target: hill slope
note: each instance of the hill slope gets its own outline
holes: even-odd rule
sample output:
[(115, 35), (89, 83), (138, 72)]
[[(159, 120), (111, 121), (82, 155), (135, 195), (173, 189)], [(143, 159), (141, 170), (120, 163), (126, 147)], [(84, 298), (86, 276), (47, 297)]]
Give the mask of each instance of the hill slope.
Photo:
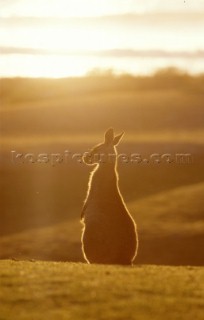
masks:
[(202, 254), (204, 242), (204, 200), (203, 195), (204, 187), (204, 183), (200, 183), (187, 186), (180, 187), (167, 191), (130, 203), (128, 207), (131, 212), (137, 221), (140, 241), (140, 249), (138, 259), (144, 263), (153, 263), (157, 264), (190, 265), (204, 265), (204, 258)]
[[(139, 237), (140, 242), (139, 253), (135, 263), (186, 265), (204, 265), (204, 259), (201, 253), (203, 249), (204, 237), (203, 233), (204, 227), (204, 199), (203, 197), (204, 183), (181, 187), (164, 192), (129, 203), (128, 207), (138, 225)], [(43, 228), (30, 230), (17, 234), (0, 238), (0, 259), (15, 257), (21, 259), (36, 259), (62, 261), (83, 261), (80, 245), (81, 227), (78, 219), (72, 219), (66, 222), (52, 226)]]

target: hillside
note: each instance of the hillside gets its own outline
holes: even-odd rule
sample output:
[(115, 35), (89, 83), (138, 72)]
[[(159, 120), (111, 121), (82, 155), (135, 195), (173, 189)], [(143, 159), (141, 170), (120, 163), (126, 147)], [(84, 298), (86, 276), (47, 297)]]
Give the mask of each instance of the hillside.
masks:
[[(203, 249), (204, 237), (203, 233), (204, 225), (204, 200), (203, 196), (204, 184), (200, 183), (193, 185), (185, 186), (163, 192), (132, 202), (128, 203), (128, 207), (138, 225), (139, 239), (140, 240), (139, 253), (135, 263), (161, 264), (186, 265), (203, 265), (204, 261), (201, 253)], [(30, 230), (0, 238), (0, 258), (35, 259), (63, 261), (83, 261), (80, 245), (81, 227), (78, 217), (52, 226)]]

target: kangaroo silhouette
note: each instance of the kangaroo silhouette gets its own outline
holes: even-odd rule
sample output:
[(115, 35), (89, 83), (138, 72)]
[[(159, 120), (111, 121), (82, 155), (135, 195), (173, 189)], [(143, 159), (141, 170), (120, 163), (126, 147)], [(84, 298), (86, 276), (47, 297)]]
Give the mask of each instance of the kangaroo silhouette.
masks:
[(82, 249), (84, 257), (88, 263), (107, 264), (117, 264), (128, 265), (132, 263), (137, 254), (138, 240), (136, 225), (127, 208), (124, 202), (118, 186), (117, 159), (117, 153), (116, 146), (120, 141), (124, 133), (114, 136), (114, 130), (111, 128), (106, 131), (104, 142), (93, 147), (90, 151), (85, 153), (83, 157), (84, 163), (88, 165), (95, 165), (94, 169), (91, 173), (88, 185), (88, 191), (81, 214), (81, 220), (83, 224), (82, 237)]

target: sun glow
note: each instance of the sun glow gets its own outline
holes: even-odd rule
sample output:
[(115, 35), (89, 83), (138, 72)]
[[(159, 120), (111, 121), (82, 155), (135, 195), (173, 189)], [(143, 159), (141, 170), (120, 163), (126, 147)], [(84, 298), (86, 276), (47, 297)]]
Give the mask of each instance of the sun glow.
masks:
[[(23, 0), (19, 1), (13, 1), (4, 8), (3, 6), (2, 14), (5, 16), (11, 15), (30, 16), (34, 16), (43, 17), (47, 16), (52, 17), (82, 17), (99, 16), (109, 14), (116, 14), (131, 11), (132, 5), (132, 1), (126, 0), (127, 1), (119, 0), (105, 0), (101, 1), (91, 0), (37, 0), (33, 1), (29, 0)], [(140, 3), (138, 3), (136, 8), (141, 8), (141, 4), (141, 0), (139, 0)]]
[[(167, 2), (151, 0), (147, 1), (143, 0), (134, 1), (124, 0), (103, 0), (96, 3), (96, 0), (12, 0), (0, 2), (0, 48), (2, 52), (0, 59), (0, 75), (5, 76), (60, 77), (84, 75), (92, 69), (112, 69), (117, 73), (145, 74), (154, 72), (158, 68), (172, 66), (184, 69), (194, 73), (204, 70), (203, 53), (204, 49), (201, 30), (204, 25), (204, 13), (182, 15), (178, 14), (159, 14), (161, 8), (167, 8)], [(172, 0), (172, 5), (176, 11), (179, 2)], [(195, 59), (188, 56), (195, 52)], [(125, 14), (128, 12), (133, 14)]]
[[(88, 72), (89, 68), (87, 67), (87, 61), (81, 57), (77, 58), (73, 56), (68, 57), (61, 55), (24, 55), (20, 57), (17, 55), (12, 55), (12, 57), (8, 57), (9, 61), (8, 62), (7, 57), (3, 60), (2, 67), (9, 64), (9, 73), (7, 69), (7, 75), (11, 77), (15, 77), (17, 73), (24, 77), (44, 77), (57, 78), (71, 76), (82, 76)], [(93, 66), (93, 68), (95, 67), (93, 59), (88, 64)], [(0, 65), (1, 68), (1, 62)]]
[(84, 17), (97, 16), (128, 13), (163, 12), (187, 12), (204, 10), (204, 4), (203, 0), (186, 1), (170, 0), (172, 1), (154, 0), (104, 0), (100, 1), (92, 0), (20, 0), (11, 0), (9, 1), (0, 1), (0, 16), (25, 16), (29, 17), (33, 16), (38, 17)]

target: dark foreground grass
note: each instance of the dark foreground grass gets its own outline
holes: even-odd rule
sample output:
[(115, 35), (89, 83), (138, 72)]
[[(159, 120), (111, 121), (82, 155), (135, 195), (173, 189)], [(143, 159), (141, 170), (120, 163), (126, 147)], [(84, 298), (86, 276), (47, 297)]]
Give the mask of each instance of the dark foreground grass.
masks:
[(153, 319), (180, 320), (203, 319), (204, 305), (204, 269), (199, 267), (140, 266), (128, 267), (117, 266), (89, 265), (80, 263), (44, 262), (22, 262), (7, 260), (1, 260), (0, 265), (0, 320), (20, 319), (24, 320), (63, 319), (79, 320), (84, 319), (125, 320), (130, 319)]

